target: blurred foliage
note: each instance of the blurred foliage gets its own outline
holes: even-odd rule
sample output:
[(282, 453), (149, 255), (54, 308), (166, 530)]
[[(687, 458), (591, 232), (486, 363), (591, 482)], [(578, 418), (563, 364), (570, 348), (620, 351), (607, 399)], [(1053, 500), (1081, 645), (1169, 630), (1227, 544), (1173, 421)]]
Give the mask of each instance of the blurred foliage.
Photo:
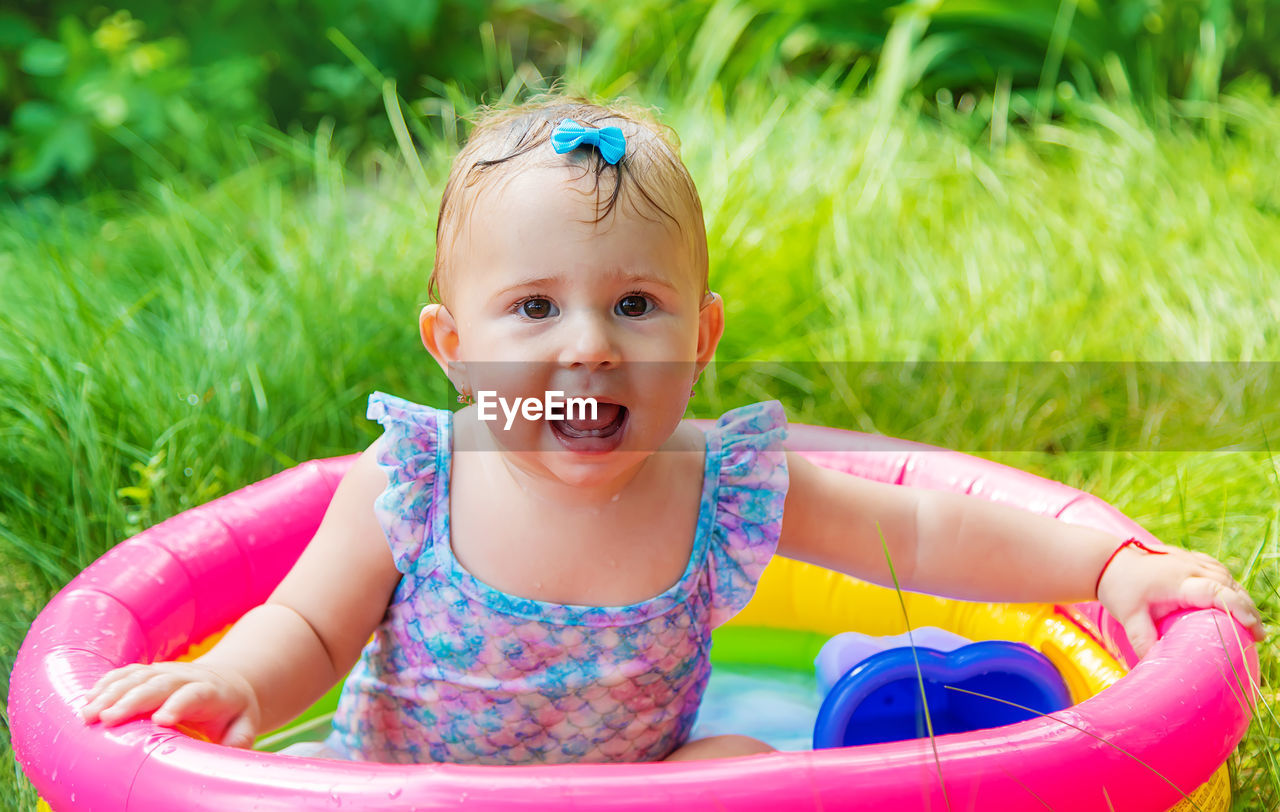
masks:
[(383, 109), (386, 81), (393, 81), (420, 135), (425, 118), (446, 117), (515, 86), (546, 87), (546, 77), (568, 76), (571, 84), (609, 95), (636, 86), (645, 97), (726, 93), (745, 82), (772, 83), (796, 75), (856, 88), (881, 73), (896, 95), (912, 90), (938, 108), (972, 105), (977, 97), (1002, 96), (1013, 117), (1042, 121), (1075, 96), (1118, 98), (1150, 108), (1165, 101), (1214, 102), (1224, 84), (1247, 74), (1273, 86), (1280, 78), (1280, 0), (862, 0), (641, 0), (620, 4), (567, 0), (522, 4), (504, 0), (220, 0), (203, 4), (126, 0), (127, 10), (89, 0), (18, 0), (0, 14), (0, 186), (18, 194), (39, 189), (83, 191), (98, 186), (129, 188), (139, 179), (178, 170), (216, 178), (235, 127), (313, 130), (325, 117), (334, 120), (334, 145), (342, 153), (393, 142), (393, 133)]
[[(137, 170), (130, 162), (103, 160), (108, 156), (133, 154), (143, 161), (164, 161), (157, 149), (180, 140), (197, 143), (203, 138), (208, 115), (231, 115), (243, 121), (253, 115), (257, 104), (250, 89), (256, 72), (250, 60), (225, 60), (206, 81), (195, 80), (187, 64), (187, 43), (176, 37), (143, 41), (141, 24), (122, 11), (108, 16), (91, 31), (75, 17), (64, 17), (49, 31), (41, 31), (31, 20), (9, 11), (0, 16), (0, 85), (9, 125), (0, 131), (0, 145), (11, 184), (19, 190), (43, 187), (60, 174), (71, 177), (83, 176), (91, 167), (105, 173), (107, 183), (127, 183)], [(228, 92), (218, 93), (220, 83)]]
[[(1250, 72), (1280, 81), (1280, 2), (1274, 0), (917, 0), (908, 3), (889, 0), (719, 0), (670, 4), (661, 0), (638, 0), (621, 8), (579, 0), (564, 3), (609, 39), (609, 47), (592, 49), (593, 58), (611, 61), (613, 73), (648, 64), (662, 65), (672, 83), (719, 81), (727, 86), (746, 79), (765, 79), (778, 69), (815, 74), (831, 71), (836, 78), (857, 81), (872, 72), (893, 24), (911, 15), (921, 18), (928, 29), (910, 63), (909, 85), (921, 87), (931, 97), (940, 87), (955, 91), (990, 89), (1002, 78), (1014, 88), (1036, 89), (1061, 79), (1080, 85), (1082, 92), (1097, 88), (1141, 98), (1214, 99), (1223, 82)], [(692, 31), (694, 59), (681, 59), (677, 49), (688, 45)]]
[(436, 73), (478, 81), (483, 77), (483, 59), (476, 35), (490, 4), (482, 0), (310, 0), (225, 0), (196, 4), (132, 0), (127, 9), (111, 10), (91, 0), (21, 1), (0, 13), (0, 175), (18, 192), (86, 178), (91, 172), (107, 186), (127, 186), (138, 177), (172, 168), (217, 171), (229, 126), (313, 127), (323, 115), (341, 121), (339, 147), (391, 139), (382, 107), (379, 74), (407, 77)]

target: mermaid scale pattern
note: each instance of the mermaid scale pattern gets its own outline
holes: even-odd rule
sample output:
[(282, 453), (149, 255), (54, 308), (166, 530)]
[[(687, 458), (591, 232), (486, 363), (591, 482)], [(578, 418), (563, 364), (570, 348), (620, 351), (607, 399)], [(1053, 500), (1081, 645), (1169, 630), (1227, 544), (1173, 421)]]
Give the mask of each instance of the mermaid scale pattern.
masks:
[(698, 529), (689, 563), (678, 582), (655, 598), (625, 606), (591, 607), (549, 603), (506, 594), (476, 579), (453, 558), (449, 542), (448, 500), (452, 414), (375, 392), (368, 413), (385, 427), (378, 454), (390, 484), (374, 505), (402, 576), (385, 618), (345, 684), (327, 745), (349, 758), (382, 762), (508, 764), (658, 760), (687, 741), (709, 674), (710, 630), (744, 607), (777, 544), (788, 480), (784, 452), (785, 418), (778, 402), (755, 404), (726, 413), (708, 433)]

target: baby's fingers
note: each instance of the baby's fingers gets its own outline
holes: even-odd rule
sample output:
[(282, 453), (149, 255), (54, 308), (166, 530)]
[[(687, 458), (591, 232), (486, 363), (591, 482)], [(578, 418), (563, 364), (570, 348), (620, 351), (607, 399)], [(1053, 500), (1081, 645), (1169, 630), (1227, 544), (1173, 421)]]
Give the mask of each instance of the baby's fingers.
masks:
[(189, 682), (172, 693), (152, 715), (152, 720), (159, 725), (174, 726), (181, 722), (195, 725), (204, 729), (223, 745), (246, 748), (252, 746), (255, 736), (257, 714), (250, 712), (250, 706), (238, 692), (226, 690), (211, 682)]
[(1157, 641), (1158, 637), (1157, 629), (1147, 609), (1143, 606), (1124, 617), (1117, 618), (1122, 624), (1131, 646), (1139, 658), (1145, 657), (1147, 653)]
[(187, 680), (183, 675), (166, 672), (153, 672), (148, 678), (130, 687), (111, 704), (97, 713), (98, 719), (109, 726), (123, 722), (136, 717), (149, 714), (157, 708)]
[(246, 708), (239, 696), (230, 696), (210, 682), (187, 682), (172, 693), (152, 715), (152, 720), (158, 724), (172, 726), (184, 721), (199, 723), (212, 723), (219, 728), (228, 719), (241, 713)]
[(88, 702), (79, 712), (86, 723), (96, 721), (103, 710), (112, 706), (129, 691), (151, 678), (155, 672), (152, 666), (137, 664), (111, 671), (100, 679), (88, 693)]
[(1265, 636), (1261, 615), (1248, 593), (1242, 586), (1230, 579), (1226, 584), (1215, 578), (1199, 577), (1188, 579), (1184, 587), (1184, 595), (1191, 606), (1220, 608), (1228, 612), (1248, 630), (1255, 640), (1261, 641)]
[(256, 727), (247, 715), (242, 714), (229, 725), (220, 743), (225, 746), (244, 748), (252, 747), (255, 739)]
[(158, 724), (172, 726), (185, 719), (191, 718), (202, 712), (215, 697), (215, 692), (209, 684), (188, 682), (172, 692), (152, 714), (152, 720)]

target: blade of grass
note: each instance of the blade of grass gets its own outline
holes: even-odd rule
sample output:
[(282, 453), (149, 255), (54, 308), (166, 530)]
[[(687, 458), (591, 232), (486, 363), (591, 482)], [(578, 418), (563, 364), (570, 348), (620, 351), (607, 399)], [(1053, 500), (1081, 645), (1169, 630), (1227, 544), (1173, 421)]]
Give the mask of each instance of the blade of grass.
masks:
[(398, 147), (425, 207), (433, 207), (436, 203), (431, 185), (428, 181), (416, 148), (406, 126), (394, 80), (387, 79), (382, 86), (382, 94), (386, 112), (394, 133)]
[(942, 771), (941, 761), (938, 753), (936, 737), (933, 729), (923, 677), (905, 603), (889, 549), (881, 527), (877, 521), (877, 531), (880, 537), (882, 548), (891, 577), (907, 631), (909, 644), (911, 648), (926, 725), (939, 782), (946, 808), (951, 809), (950, 801)]
[(295, 725), (284, 728), (275, 733), (259, 739), (254, 742), (253, 749), (261, 751), (274, 751), (280, 744), (301, 736), (309, 736), (315, 732), (330, 725), (334, 716), (332, 712), (308, 719)]
[(1061, 0), (1050, 38), (1037, 89), (1035, 123), (1040, 124), (1049, 119), (1053, 109), (1053, 101), (1064, 51), (1070, 36), (1071, 25), (1076, 11), (1076, 0)]

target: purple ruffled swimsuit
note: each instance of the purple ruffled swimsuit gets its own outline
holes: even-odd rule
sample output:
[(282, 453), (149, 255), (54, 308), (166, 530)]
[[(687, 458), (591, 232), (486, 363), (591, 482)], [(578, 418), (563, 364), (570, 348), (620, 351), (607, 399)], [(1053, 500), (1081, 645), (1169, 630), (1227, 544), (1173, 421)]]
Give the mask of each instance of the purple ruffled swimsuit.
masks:
[(654, 598), (624, 606), (563, 605), (516, 597), (486, 585), (461, 567), (451, 553), (449, 509), (452, 414), (376, 392), (370, 399), (368, 416), (385, 426), (377, 460), (390, 479), (374, 507), (402, 576), (384, 619), (344, 685), (327, 746), (348, 758), (381, 762), (507, 764), (659, 760), (687, 741), (709, 674), (710, 631), (744, 607), (778, 542), (788, 478), (784, 451), (785, 417), (778, 402), (759, 403), (728, 412), (706, 434), (705, 466), (696, 536), (688, 566), (676, 584)]

